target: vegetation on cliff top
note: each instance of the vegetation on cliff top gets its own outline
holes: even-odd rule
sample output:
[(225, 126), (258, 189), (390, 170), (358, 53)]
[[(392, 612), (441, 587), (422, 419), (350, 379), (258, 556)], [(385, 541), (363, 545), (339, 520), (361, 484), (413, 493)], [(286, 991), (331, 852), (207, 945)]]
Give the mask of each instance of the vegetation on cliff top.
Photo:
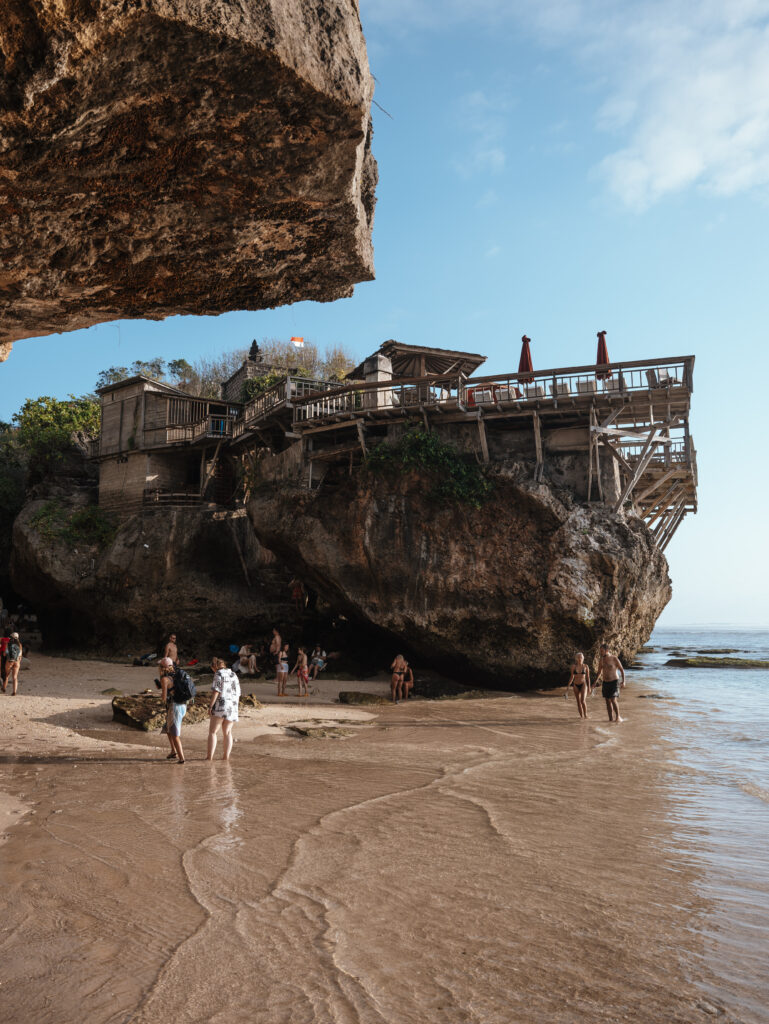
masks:
[[(96, 382), (97, 389), (134, 376), (141, 375), (167, 383), (189, 394), (214, 399), (220, 397), (220, 385), (239, 369), (250, 353), (247, 348), (238, 348), (214, 358), (201, 358), (190, 364), (184, 357), (167, 361), (161, 358), (134, 361), (130, 366), (112, 366), (100, 372)], [(291, 342), (274, 339), (263, 339), (259, 346), (259, 354), (266, 365), (290, 369), (300, 375), (312, 378), (341, 379), (355, 366), (354, 358), (340, 345), (331, 345), (322, 350), (312, 342), (307, 342), (298, 350)], [(268, 374), (250, 381), (243, 397), (244, 402), (276, 383), (283, 374)]]
[(406, 473), (413, 470), (421, 470), (431, 477), (432, 485), (429, 496), (437, 501), (446, 501), (460, 503), (478, 509), (489, 496), (493, 485), (474, 458), (457, 450), (454, 446), (441, 440), (436, 434), (417, 428), (408, 430), (396, 443), (382, 443), (370, 451), (366, 460), (366, 469), (376, 474)]
[(114, 538), (116, 531), (115, 523), (96, 505), (81, 506), (73, 508), (53, 499), (45, 503), (32, 520), (32, 524), (41, 536), (50, 541), (63, 541), (70, 544), (94, 545), (105, 548)]

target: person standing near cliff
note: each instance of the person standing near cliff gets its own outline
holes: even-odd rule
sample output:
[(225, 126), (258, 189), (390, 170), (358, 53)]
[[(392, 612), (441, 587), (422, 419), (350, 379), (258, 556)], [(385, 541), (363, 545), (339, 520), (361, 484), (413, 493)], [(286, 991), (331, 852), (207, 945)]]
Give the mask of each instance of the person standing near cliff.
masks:
[(187, 710), (187, 703), (174, 701), (174, 674), (176, 670), (173, 661), (168, 657), (164, 657), (159, 660), (161, 693), (162, 698), (166, 705), (166, 732), (172, 752), (167, 756), (167, 760), (178, 759), (178, 763), (183, 764), (185, 760), (181, 740), (181, 724)]
[(595, 687), (602, 679), (602, 695), (605, 699), (610, 722), (622, 722), (623, 720), (620, 716), (617, 702), (619, 697), (620, 689), (626, 687), (625, 671), (618, 657), (611, 653), (608, 644), (601, 644), (600, 651), (599, 671), (595, 681)]
[(279, 661), (279, 655), (282, 648), (282, 638), (276, 625), (272, 629), (272, 637), (269, 648), (269, 654), (273, 665), (277, 668)]
[(20, 668), (23, 651), (18, 632), (11, 632), (6, 651), (6, 664), (5, 673), (2, 683), (2, 691), (6, 692), (8, 681), (12, 682), (12, 695), (16, 695), (18, 690), (18, 676)]
[(170, 659), (174, 666), (178, 664), (178, 651), (176, 634), (170, 634), (164, 648), (163, 657)]

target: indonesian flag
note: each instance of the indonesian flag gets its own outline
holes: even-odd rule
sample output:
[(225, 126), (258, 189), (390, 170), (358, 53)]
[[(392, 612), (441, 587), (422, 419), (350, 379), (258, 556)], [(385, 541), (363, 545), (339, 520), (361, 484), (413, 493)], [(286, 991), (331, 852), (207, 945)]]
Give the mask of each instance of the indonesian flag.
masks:
[(304, 337), (291, 337), (291, 343), (296, 347), (301, 349), (304, 345)]

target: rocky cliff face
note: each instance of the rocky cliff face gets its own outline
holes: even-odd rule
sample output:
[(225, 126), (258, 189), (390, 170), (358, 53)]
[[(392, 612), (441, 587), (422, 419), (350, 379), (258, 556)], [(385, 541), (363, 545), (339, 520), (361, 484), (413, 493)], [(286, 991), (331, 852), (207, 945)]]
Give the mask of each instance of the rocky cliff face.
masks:
[(301, 299), (328, 300), (351, 294), (353, 283), (373, 278), (371, 236), (377, 171), (371, 152), (370, 100), (373, 92), (356, 0), (214, 0), (192, 3), (186, 0), (4, 0), (0, 7), (0, 314), (0, 359), (7, 356), (7, 341), (80, 328), (115, 318), (218, 313), (235, 309), (261, 309)]
[(338, 491), (315, 495), (286, 487), (256, 492), (248, 509), (258, 540), (315, 586), (334, 605), (362, 622), (393, 634), (393, 655), (403, 645), (451, 673), (522, 687), (563, 681), (576, 650), (592, 656), (604, 637), (628, 658), (645, 642), (672, 592), (665, 558), (653, 545), (649, 533), (639, 520), (618, 518), (606, 509), (574, 504), (566, 493), (498, 475), (492, 498), (478, 511), (459, 506), (437, 506), (428, 496), (430, 482), (414, 473), (394, 481), (362, 475)]
[[(51, 497), (29, 501), (14, 523), (11, 569), (12, 586), (38, 611), (46, 642), (101, 647), (116, 653), (143, 654), (170, 631), (177, 631), (182, 649), (205, 657), (234, 643), (269, 635), (271, 623), (285, 618), (289, 604), (288, 576), (276, 559), (259, 545), (246, 517), (217, 519), (199, 510), (179, 510), (134, 517), (123, 524), (110, 544), (102, 548), (70, 539), (51, 537), (41, 517)], [(82, 502), (58, 497), (58, 507), (82, 506)]]

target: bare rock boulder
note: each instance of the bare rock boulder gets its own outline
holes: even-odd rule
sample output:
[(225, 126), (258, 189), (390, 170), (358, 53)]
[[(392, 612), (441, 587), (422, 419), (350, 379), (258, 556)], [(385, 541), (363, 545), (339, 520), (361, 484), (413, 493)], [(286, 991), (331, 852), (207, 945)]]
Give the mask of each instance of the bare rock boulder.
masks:
[(374, 277), (371, 239), (377, 172), (371, 152), (370, 106), (373, 89), (356, 0), (2, 0), (0, 20), (0, 360), (15, 339), (77, 329), (112, 319), (263, 309), (303, 299), (326, 301), (351, 294), (353, 284)]
[(569, 666), (579, 649), (592, 661), (603, 638), (629, 659), (647, 640), (672, 591), (666, 562), (641, 519), (616, 515), (604, 506), (585, 506), (545, 484), (524, 483), (496, 473), (491, 498), (479, 508), (437, 501), (430, 496), (433, 481), (417, 470), (392, 480), (362, 473), (335, 489), (315, 494), (290, 487), (256, 492), (249, 503), (249, 514), (260, 542), (322, 593), (331, 604), (357, 621), (392, 635), (392, 655), (405, 648), (413, 656), (415, 667), (428, 662), (467, 684), (486, 681), (499, 689), (567, 683)]

